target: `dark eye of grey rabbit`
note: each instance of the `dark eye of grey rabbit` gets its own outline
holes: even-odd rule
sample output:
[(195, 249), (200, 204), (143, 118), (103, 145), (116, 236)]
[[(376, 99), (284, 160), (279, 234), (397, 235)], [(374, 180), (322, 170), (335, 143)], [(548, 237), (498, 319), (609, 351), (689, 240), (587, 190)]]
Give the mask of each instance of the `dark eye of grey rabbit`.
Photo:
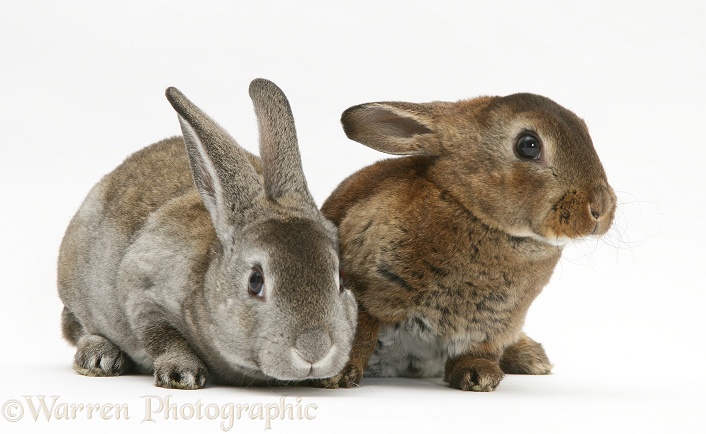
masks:
[(250, 274), (249, 281), (248, 290), (250, 294), (260, 297), (264, 297), (264, 292), (265, 286), (264, 277), (262, 271), (258, 268), (254, 268)]
[(515, 145), (515, 153), (521, 158), (527, 160), (537, 160), (541, 155), (542, 145), (540, 140), (535, 135), (526, 133), (518, 138)]

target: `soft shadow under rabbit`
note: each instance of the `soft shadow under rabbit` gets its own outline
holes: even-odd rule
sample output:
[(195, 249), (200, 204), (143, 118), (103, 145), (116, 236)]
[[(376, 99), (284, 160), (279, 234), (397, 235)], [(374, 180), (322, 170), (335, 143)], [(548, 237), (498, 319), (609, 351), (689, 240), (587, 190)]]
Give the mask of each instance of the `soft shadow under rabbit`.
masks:
[(517, 94), (504, 97), (484, 97), (456, 102), (418, 104), (399, 102), (368, 103), (350, 108), (342, 116), (343, 127), (350, 138), (379, 151), (407, 157), (384, 160), (359, 171), (343, 181), (324, 204), (321, 212), (339, 226), (342, 266), (346, 274), (346, 284), (354, 293), (359, 305), (358, 327), (349, 363), (340, 374), (323, 382), (326, 387), (349, 387), (367, 376), (443, 376), (452, 387), (464, 390), (493, 391), (506, 373), (547, 374), (552, 368), (541, 346), (521, 332), (529, 305), (548, 282), (566, 242), (589, 236), (600, 236), (610, 228), (617, 203), (584, 123), (579, 117), (549, 99), (534, 94)]
[(61, 319), (65, 338), (77, 346), (74, 368), (81, 374), (92, 376), (120, 375), (133, 367), (142, 372), (153, 372), (156, 386), (189, 389), (202, 388), (206, 381), (240, 385), (329, 377), (340, 371), (348, 357), (355, 328), (356, 306), (351, 292), (343, 288), (339, 273), (337, 229), (318, 212), (303, 174), (291, 110), (284, 94), (271, 82), (257, 78), (249, 88), (259, 122), (261, 159), (249, 153), (175, 88), (167, 89), (167, 98), (178, 113), (184, 137), (164, 140), (133, 154), (93, 188), (70, 223), (61, 246), (58, 267), (58, 289), (65, 307)]

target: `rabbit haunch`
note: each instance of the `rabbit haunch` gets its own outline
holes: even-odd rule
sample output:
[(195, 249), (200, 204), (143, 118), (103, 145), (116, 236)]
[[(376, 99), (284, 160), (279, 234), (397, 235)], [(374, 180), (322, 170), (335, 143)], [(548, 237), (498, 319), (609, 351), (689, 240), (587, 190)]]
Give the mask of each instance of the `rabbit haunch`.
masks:
[[(133, 154), (93, 188), (69, 225), (60, 250), (58, 279), (59, 293), (65, 306), (62, 316), (63, 335), (78, 347), (73, 365), (79, 373), (92, 376), (118, 375), (134, 368), (142, 372), (153, 371), (157, 386), (192, 389), (204, 386), (207, 377), (216, 382), (240, 385), (327, 377), (341, 369), (348, 355), (355, 327), (356, 305), (351, 293), (339, 287), (337, 228), (316, 209), (303, 176), (291, 109), (284, 95), (271, 81), (255, 79), (249, 88), (259, 122), (261, 159), (242, 149), (227, 133), (173, 87), (166, 95), (178, 113), (184, 137), (164, 140)], [(248, 290), (254, 272), (264, 283), (259, 294)]]
[[(551, 366), (541, 346), (521, 332), (528, 307), (549, 280), (561, 254), (561, 247), (569, 240), (604, 234), (612, 224), (616, 201), (582, 119), (545, 97), (520, 93), (506, 97), (483, 97), (469, 100), (420, 104), (393, 102), (370, 103), (352, 107), (341, 116), (344, 129), (350, 138), (382, 152), (406, 156), (382, 161), (361, 170), (342, 182), (321, 208), (324, 214), (339, 226), (343, 268), (359, 305), (358, 329), (348, 366), (324, 385), (349, 387), (359, 381), (364, 374), (390, 376), (400, 375), (423, 376), (443, 374), (455, 389), (493, 391), (505, 373), (547, 374)], [(525, 154), (519, 146), (530, 142), (534, 149)]]

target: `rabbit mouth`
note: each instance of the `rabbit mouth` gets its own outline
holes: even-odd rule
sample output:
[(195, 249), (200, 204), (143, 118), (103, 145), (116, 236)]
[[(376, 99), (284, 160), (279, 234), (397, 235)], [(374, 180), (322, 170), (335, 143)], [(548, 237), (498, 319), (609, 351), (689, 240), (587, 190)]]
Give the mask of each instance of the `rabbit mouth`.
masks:
[(325, 355), (320, 359), (312, 363), (309, 358), (305, 356), (296, 348), (290, 348), (290, 356), (293, 368), (305, 374), (299, 378), (304, 379), (322, 378), (329, 377), (336, 374), (338, 371), (334, 365), (339, 352), (337, 346), (333, 345)]
[(262, 372), (266, 375), (272, 378), (283, 381), (298, 381), (310, 379), (328, 378), (338, 373), (345, 361), (338, 346), (333, 344), (323, 356), (312, 361), (311, 355), (294, 347), (284, 350), (280, 358), (271, 364), (261, 364)]
[(544, 220), (540, 231), (534, 230), (545, 242), (557, 245), (563, 245), (570, 241), (582, 239), (592, 235), (598, 237), (606, 233), (612, 223), (615, 210), (615, 202), (614, 195), (609, 188), (598, 188), (593, 191), (579, 190), (574, 190), (566, 193), (553, 205)]

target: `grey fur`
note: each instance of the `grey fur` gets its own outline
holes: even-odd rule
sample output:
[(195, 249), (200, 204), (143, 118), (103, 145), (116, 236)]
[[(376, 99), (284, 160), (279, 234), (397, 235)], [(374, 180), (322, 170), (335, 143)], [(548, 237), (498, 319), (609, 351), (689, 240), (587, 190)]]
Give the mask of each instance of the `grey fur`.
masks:
[[(241, 385), (297, 381), (328, 377), (340, 371), (348, 358), (355, 329), (356, 305), (350, 290), (340, 290), (337, 229), (317, 210), (304, 179), (291, 110), (284, 94), (270, 81), (259, 79), (252, 81), (250, 92), (260, 126), (260, 151), (264, 161), (239, 147), (233, 138), (175, 88), (167, 89), (167, 97), (178, 113), (184, 137), (164, 140), (135, 153), (94, 187), (70, 223), (61, 246), (58, 267), (58, 290), (63, 303), (62, 330), (67, 340), (77, 346), (75, 369), (81, 374), (95, 376), (119, 375), (133, 368), (140, 372), (153, 372), (156, 386), (191, 389), (203, 387), (207, 378), (218, 383)], [(261, 269), (265, 280), (264, 297), (248, 293), (248, 280), (254, 269)]]

